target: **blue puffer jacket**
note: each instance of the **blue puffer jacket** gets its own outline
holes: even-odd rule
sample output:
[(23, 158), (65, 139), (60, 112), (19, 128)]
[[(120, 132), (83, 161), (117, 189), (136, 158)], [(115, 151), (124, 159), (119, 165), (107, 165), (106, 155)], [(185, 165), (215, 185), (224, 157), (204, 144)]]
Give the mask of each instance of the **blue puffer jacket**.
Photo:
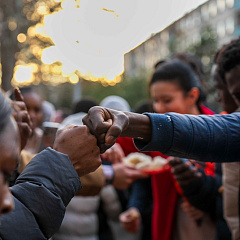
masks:
[(165, 114), (147, 114), (151, 120), (152, 124), (152, 139), (149, 143), (145, 143), (139, 140), (135, 140), (135, 144), (140, 151), (159, 151), (166, 155), (175, 156), (198, 160), (208, 162), (231, 162), (240, 161), (240, 113), (235, 113), (227, 115), (215, 115), (211, 116), (207, 115), (185, 115), (174, 113), (169, 113)]
[(50, 238), (59, 228), (65, 213), (65, 208), (72, 198), (81, 188), (81, 184), (77, 173), (67, 155), (58, 152), (48, 148), (37, 155), (26, 167), (22, 173), (18, 178), (15, 185), (11, 189), (14, 199), (15, 207), (13, 211), (9, 214), (2, 216), (0, 230), (0, 239), (9, 240), (44, 240)]

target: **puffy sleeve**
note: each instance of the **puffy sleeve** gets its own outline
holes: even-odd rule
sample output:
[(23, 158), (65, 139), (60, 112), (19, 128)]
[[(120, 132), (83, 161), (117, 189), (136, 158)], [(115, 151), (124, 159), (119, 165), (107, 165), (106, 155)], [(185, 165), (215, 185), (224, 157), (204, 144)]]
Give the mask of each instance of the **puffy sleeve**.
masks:
[(170, 113), (166, 114), (148, 114), (152, 124), (152, 138), (150, 142), (146, 143), (139, 140), (135, 140), (135, 144), (140, 151), (159, 151), (168, 156), (175, 156), (202, 161), (221, 162), (232, 162), (239, 161), (240, 157), (240, 113), (236, 113), (225, 115), (197, 115), (199, 116), (191, 115), (185, 115), (174, 113)]
[(81, 188), (81, 184), (77, 173), (67, 155), (57, 152), (50, 148), (47, 148), (31, 160), (17, 180), (15, 185), (10, 189), (14, 197), (15, 208), (10, 214), (2, 216), (2, 223), (0, 227), (0, 236), (4, 239), (8, 240), (25, 239), (31, 240), (44, 239), (48, 239), (57, 231), (60, 226), (65, 213), (65, 209), (71, 199)]

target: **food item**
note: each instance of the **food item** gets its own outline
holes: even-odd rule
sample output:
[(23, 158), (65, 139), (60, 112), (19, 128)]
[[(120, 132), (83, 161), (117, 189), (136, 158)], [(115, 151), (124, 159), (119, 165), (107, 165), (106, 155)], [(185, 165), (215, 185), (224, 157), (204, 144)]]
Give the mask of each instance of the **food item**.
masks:
[(155, 170), (162, 169), (167, 164), (167, 160), (159, 156), (155, 157), (152, 161), (152, 158), (149, 156), (142, 153), (141, 153), (135, 152), (137, 153), (132, 153), (125, 157), (123, 161), (124, 161), (125, 164), (131, 167), (134, 167), (141, 170)]
[(167, 161), (167, 160), (159, 156), (158, 156), (154, 158), (153, 159), (150, 169), (154, 170), (155, 169), (162, 169), (165, 165), (166, 167)]
[(123, 160), (125, 164), (131, 167), (134, 167), (140, 169), (148, 169), (151, 164), (152, 157), (151, 159), (151, 157), (141, 153), (135, 152), (137, 153), (132, 153), (128, 155), (128, 156), (123, 159), (125, 160)]

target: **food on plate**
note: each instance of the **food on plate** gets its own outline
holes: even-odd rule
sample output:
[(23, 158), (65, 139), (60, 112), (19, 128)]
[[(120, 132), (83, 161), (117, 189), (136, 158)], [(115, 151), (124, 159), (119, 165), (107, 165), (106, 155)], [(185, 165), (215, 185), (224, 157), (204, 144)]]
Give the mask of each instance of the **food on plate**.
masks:
[(134, 167), (140, 169), (148, 169), (148, 168), (151, 163), (152, 158), (151, 157), (141, 153), (135, 152), (137, 153), (130, 153), (126, 158), (125, 156), (124, 160), (123, 160), (125, 164), (131, 167)]
[(167, 160), (159, 156), (158, 156), (154, 158), (153, 159), (151, 166), (151, 169), (161, 169), (166, 166), (167, 162)]
[(154, 158), (153, 161), (151, 157), (142, 153), (135, 152), (137, 153), (133, 153), (129, 154), (126, 158), (125, 156), (124, 160), (123, 160), (125, 164), (131, 167), (134, 167), (141, 170), (151, 170), (162, 169), (165, 165), (166, 167), (167, 160), (159, 156)]

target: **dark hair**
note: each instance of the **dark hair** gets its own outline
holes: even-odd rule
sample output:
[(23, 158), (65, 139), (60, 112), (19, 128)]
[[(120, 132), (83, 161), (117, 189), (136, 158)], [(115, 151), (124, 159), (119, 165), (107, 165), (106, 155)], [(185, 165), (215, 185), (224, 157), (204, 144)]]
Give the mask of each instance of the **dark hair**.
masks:
[(198, 105), (205, 100), (206, 96), (202, 89), (199, 79), (199, 78), (190, 66), (186, 63), (180, 60), (176, 59), (173, 60), (163, 64), (157, 68), (152, 77), (149, 84), (151, 86), (153, 83), (161, 81), (166, 81), (177, 82), (184, 92), (186, 93), (188, 92), (194, 87), (198, 88), (200, 93), (199, 97), (197, 101), (197, 105)]
[(153, 105), (152, 101), (144, 101), (142, 102), (138, 105), (136, 107), (134, 111), (136, 113), (143, 114), (141, 113), (147, 112), (154, 113)]
[(224, 73), (223, 72), (219, 66), (218, 62), (220, 57), (226, 46), (227, 45), (223, 45), (222, 48), (221, 48), (216, 52), (214, 56), (213, 63), (215, 65), (217, 65), (217, 69), (216, 71), (218, 72), (218, 76), (219, 77), (215, 78), (215, 82), (216, 81), (221, 84), (226, 84), (224, 77)]
[(96, 101), (91, 99), (85, 98), (86, 99), (82, 99), (76, 103), (73, 109), (73, 114), (76, 113), (82, 112), (87, 113), (88, 113), (88, 111), (91, 107), (96, 106), (98, 105)]
[(9, 121), (9, 119), (12, 113), (12, 108), (9, 103), (7, 99), (4, 95), (4, 94), (0, 89), (0, 133), (2, 133), (2, 132)]
[[(29, 86), (20, 88), (19, 89), (22, 95), (28, 94), (29, 93), (35, 93), (39, 95), (40, 96), (32, 87)], [(15, 100), (14, 94), (14, 90), (10, 95), (9, 98), (13, 100)]]
[(167, 60), (165, 59), (161, 59), (163, 60), (160, 60), (155, 63), (154, 68), (155, 70), (161, 65), (167, 62)]
[(180, 52), (175, 55), (173, 59), (176, 58), (181, 60), (187, 63), (194, 71), (198, 76), (200, 81), (203, 83), (205, 81), (204, 78), (204, 68), (202, 63), (200, 59), (200, 58), (193, 54), (188, 52)]
[(233, 40), (230, 43), (223, 47), (223, 49), (219, 55), (218, 60), (218, 64), (223, 78), (225, 81), (225, 74), (240, 64), (240, 38)]

